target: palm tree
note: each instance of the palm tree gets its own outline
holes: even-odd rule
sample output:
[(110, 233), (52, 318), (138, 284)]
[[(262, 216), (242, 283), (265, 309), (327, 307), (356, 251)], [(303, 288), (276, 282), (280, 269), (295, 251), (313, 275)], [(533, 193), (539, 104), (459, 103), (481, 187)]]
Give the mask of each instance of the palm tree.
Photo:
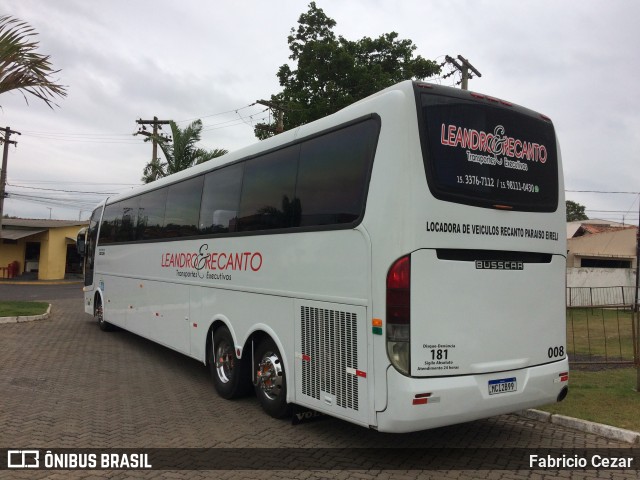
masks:
[(218, 149), (208, 150), (196, 147), (196, 143), (201, 140), (201, 133), (203, 126), (201, 120), (196, 120), (187, 126), (184, 130), (180, 129), (174, 121), (170, 121), (171, 135), (172, 139), (170, 140), (163, 136), (157, 136), (156, 139), (167, 161), (163, 162), (158, 159), (153, 160), (146, 165), (143, 171), (143, 182), (148, 183), (168, 175), (178, 172), (195, 165), (200, 164), (229, 152), (224, 149)]
[(161, 163), (159, 157), (150, 162), (145, 166), (143, 171), (143, 175), (141, 179), (144, 183), (149, 183), (159, 179), (167, 175), (164, 170), (164, 163)]
[(0, 16), (0, 94), (13, 90), (19, 90), (28, 104), (26, 92), (42, 100), (51, 108), (56, 104), (52, 101), (56, 96), (63, 97), (67, 95), (66, 87), (54, 81), (49, 77), (61, 71), (53, 69), (48, 56), (37, 53), (38, 42), (32, 39), (38, 34), (29, 24), (7, 15)]

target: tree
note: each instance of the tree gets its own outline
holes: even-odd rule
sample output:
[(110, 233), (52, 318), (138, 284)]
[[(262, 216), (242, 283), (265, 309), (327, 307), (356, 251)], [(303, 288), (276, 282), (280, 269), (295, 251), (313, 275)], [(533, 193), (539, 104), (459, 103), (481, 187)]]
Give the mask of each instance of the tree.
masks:
[[(417, 48), (410, 40), (401, 40), (396, 32), (386, 33), (374, 39), (366, 37), (353, 42), (333, 33), (336, 23), (311, 1), (308, 12), (299, 17), (297, 29), (292, 28), (288, 40), (291, 60), (298, 62), (295, 71), (286, 63), (279, 68), (277, 75), (283, 90), (279, 93), (271, 96), (271, 101), (284, 109), (284, 130), (324, 117), (384, 88), (406, 79), (423, 79), (438, 73), (441, 68), (434, 62), (413, 54)], [(269, 136), (264, 127), (271, 128), (262, 123), (255, 131), (257, 138), (263, 138)]]
[(201, 140), (201, 133), (203, 126), (201, 120), (196, 120), (187, 126), (184, 130), (180, 129), (174, 121), (170, 121), (170, 126), (172, 134), (172, 140), (168, 141), (165, 137), (157, 136), (156, 139), (165, 157), (164, 163), (159, 159), (154, 159), (144, 167), (142, 181), (148, 183), (168, 175), (178, 172), (195, 165), (200, 164), (229, 152), (224, 149), (218, 149), (208, 150), (196, 147), (196, 143)]
[(570, 200), (566, 200), (566, 221), (568, 222), (584, 220), (588, 220), (588, 217), (585, 212), (586, 207), (576, 202)]
[(66, 87), (52, 80), (51, 76), (61, 71), (53, 69), (48, 56), (37, 53), (38, 42), (32, 39), (38, 34), (29, 24), (9, 16), (0, 16), (0, 94), (14, 90), (20, 91), (28, 104), (26, 93), (33, 95), (43, 101), (51, 108), (58, 105), (52, 101), (56, 96), (63, 97), (67, 95)]

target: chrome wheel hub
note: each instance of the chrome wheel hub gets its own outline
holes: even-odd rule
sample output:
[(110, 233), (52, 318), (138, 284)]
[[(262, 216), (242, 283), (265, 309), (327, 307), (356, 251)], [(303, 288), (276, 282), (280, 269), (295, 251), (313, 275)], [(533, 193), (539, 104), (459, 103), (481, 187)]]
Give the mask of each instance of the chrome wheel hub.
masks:
[(271, 353), (264, 357), (258, 366), (257, 375), (257, 382), (259, 387), (265, 395), (268, 398), (272, 400), (279, 396), (282, 390), (282, 365), (280, 359), (275, 354)]
[(234, 351), (232, 347), (225, 342), (221, 342), (216, 348), (215, 362), (215, 366), (218, 377), (222, 383), (226, 383), (230, 382), (234, 366)]

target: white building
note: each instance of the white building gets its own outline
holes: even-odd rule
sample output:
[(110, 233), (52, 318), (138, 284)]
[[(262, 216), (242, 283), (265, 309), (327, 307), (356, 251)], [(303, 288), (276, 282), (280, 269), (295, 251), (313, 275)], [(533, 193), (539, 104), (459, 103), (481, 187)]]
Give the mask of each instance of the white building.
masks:
[(637, 227), (623, 225), (618, 223), (601, 220), (589, 220), (578, 222), (571, 222), (567, 224), (567, 285), (568, 289), (585, 288), (598, 289), (616, 287), (620, 289), (616, 294), (619, 298), (615, 303), (629, 303), (633, 301), (638, 263), (636, 252)]

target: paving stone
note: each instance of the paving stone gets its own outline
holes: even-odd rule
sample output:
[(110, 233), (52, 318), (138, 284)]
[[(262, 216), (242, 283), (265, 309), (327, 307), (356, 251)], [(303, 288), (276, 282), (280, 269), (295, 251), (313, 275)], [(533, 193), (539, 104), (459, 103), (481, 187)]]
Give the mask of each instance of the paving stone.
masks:
[[(331, 418), (321, 421), (293, 426), (290, 422), (272, 419), (263, 413), (254, 396), (228, 401), (217, 396), (210, 382), (208, 369), (199, 362), (125, 331), (102, 332), (92, 318), (84, 313), (82, 299), (53, 298), (51, 316), (48, 320), (0, 325), (0, 445), (9, 448), (285, 448), (327, 449), (362, 448), (548, 448), (629, 448), (628, 444), (603, 438), (594, 433), (577, 431), (564, 425), (538, 421), (518, 415), (507, 415), (428, 431), (405, 434), (383, 434)], [(340, 469), (308, 471), (288, 470), (288, 466), (295, 465), (297, 449), (279, 459), (283, 470), (191, 471), (62, 471), (0, 472), (1, 478), (171, 478), (175, 479), (224, 478), (327, 478), (394, 479), (437, 478), (539, 479), (552, 478), (634, 478), (638, 472), (556, 471), (453, 470), (449, 471), (383, 470), (372, 465), (349, 472)], [(330, 451), (318, 450), (331, 462), (340, 462), (340, 456), (330, 455)]]

